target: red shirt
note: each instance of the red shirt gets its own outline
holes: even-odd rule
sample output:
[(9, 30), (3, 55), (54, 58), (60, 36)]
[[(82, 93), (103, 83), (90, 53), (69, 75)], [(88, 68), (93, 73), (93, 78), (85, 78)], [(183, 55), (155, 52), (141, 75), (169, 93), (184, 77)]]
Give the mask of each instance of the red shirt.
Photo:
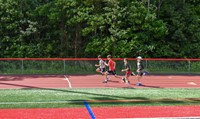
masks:
[(109, 69), (110, 71), (114, 71), (114, 69), (115, 71), (114, 62), (111, 58), (108, 63)]

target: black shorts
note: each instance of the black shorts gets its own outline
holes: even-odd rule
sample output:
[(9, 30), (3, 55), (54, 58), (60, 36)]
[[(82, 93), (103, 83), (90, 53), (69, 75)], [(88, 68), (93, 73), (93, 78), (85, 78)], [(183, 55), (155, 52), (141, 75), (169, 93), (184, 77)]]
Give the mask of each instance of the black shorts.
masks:
[(106, 71), (106, 69), (104, 68), (99, 68), (101, 73), (107, 72)]
[(139, 76), (143, 76), (143, 72), (141, 71), (139, 72), (137, 72), (138, 77)]
[(109, 74), (116, 75), (116, 74), (115, 70), (111, 70), (107, 71)]

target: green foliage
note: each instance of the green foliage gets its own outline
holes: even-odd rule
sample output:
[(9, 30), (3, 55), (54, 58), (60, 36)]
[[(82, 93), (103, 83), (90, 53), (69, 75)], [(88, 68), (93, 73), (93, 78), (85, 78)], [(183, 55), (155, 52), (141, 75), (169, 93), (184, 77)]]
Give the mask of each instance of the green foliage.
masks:
[(183, 1), (177, 0), (151, 0), (149, 4), (147, 0), (134, 1), (128, 0), (19, 0), (0, 0), (0, 50), (0, 57), (96, 57), (97, 54), (104, 56), (111, 54), (115, 57), (134, 57), (141, 54), (144, 57), (187, 57), (191, 58), (200, 56), (200, 47), (198, 47), (200, 43), (200, 9), (198, 0)]
[(13, 54), (17, 53), (16, 48), (20, 46), (19, 45), (18, 43), (22, 40), (16, 35), (18, 35), (20, 31), (19, 26), (20, 28), (20, 20), (19, 20), (22, 16), (18, 7), (17, 1), (13, 0), (1, 0), (0, 3), (0, 14), (1, 18), (0, 27), (1, 28), (0, 33), (1, 33), (0, 38), (1, 39), (0, 42), (0, 57), (5, 57), (2, 55), (7, 55), (5, 56), (11, 55), (9, 56), (13, 57)]
[(194, 6), (187, 3), (182, 2), (184, 1), (172, 0), (168, 0), (170, 1), (165, 1), (163, 4), (163, 9), (160, 10), (162, 11), (161, 18), (168, 24), (169, 34), (168, 34), (165, 39), (167, 45), (168, 44), (170, 49), (168, 49), (169, 54), (168, 55), (172, 57), (183, 57), (188, 58), (195, 57), (199, 57), (200, 55), (198, 51), (200, 50), (198, 46), (200, 42), (200, 31), (200, 25), (198, 19), (199, 15), (197, 15), (195, 11), (191, 9), (196, 8)]
[[(157, 20), (155, 14), (153, 13), (148, 13), (148, 12), (144, 5), (140, 2), (133, 2), (129, 3), (129, 6), (120, 6), (120, 2), (117, 2), (113, 3), (109, 1), (107, 1), (107, 6), (103, 8), (105, 13), (101, 14), (95, 15), (98, 19), (89, 19), (92, 20), (88, 23), (96, 23), (94, 24), (87, 24), (90, 25), (90, 29), (91, 32), (95, 32), (96, 37), (92, 37), (93, 41), (88, 44), (85, 51), (91, 54), (101, 54), (105, 55), (107, 54), (111, 54), (116, 57), (134, 57), (137, 55), (143, 53), (141, 54), (151, 57), (155, 55), (153, 54), (148, 54), (154, 52), (156, 45), (155, 41), (156, 42), (166, 34), (167, 30), (166, 26), (165, 25), (161, 20)], [(88, 32), (89, 30), (85, 30)]]

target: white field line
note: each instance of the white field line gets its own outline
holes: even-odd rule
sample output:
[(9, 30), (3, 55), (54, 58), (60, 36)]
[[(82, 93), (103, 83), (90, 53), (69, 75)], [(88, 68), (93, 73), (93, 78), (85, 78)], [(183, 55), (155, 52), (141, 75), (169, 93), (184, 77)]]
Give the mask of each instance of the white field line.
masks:
[(59, 104), (72, 103), (82, 103), (85, 101), (80, 100), (76, 100), (78, 101), (74, 100), (69, 101), (71, 100), (66, 101), (68, 100), (64, 101), (42, 101), (28, 102), (0, 102), (0, 105), (13, 105), (26, 104)]
[(174, 77), (170, 76), (167, 78), (171, 79)]
[(72, 88), (71, 84), (69, 80), (66, 75), (64, 75), (65, 79), (65, 81), (66, 79), (68, 83), (70, 88)]
[(197, 85), (197, 84), (193, 82), (189, 82), (186, 84), (193, 85)]

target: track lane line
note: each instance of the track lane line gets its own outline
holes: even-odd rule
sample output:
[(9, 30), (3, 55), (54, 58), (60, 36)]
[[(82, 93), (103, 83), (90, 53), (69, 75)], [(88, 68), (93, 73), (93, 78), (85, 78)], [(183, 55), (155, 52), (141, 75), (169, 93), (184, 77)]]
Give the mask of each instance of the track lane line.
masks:
[(66, 79), (69, 85), (69, 88), (73, 88), (72, 87), (71, 83), (66, 75), (64, 75), (65, 79), (65, 81)]
[(197, 84), (193, 82), (189, 82), (186, 84), (193, 85), (197, 85)]

